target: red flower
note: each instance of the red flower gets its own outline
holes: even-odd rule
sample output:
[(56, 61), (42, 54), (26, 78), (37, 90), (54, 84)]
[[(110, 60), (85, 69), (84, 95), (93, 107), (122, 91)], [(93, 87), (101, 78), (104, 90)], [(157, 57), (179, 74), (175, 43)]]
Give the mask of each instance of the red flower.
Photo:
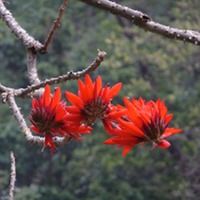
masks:
[(127, 113), (125, 117), (119, 118), (115, 124), (107, 124), (107, 131), (114, 136), (103, 143), (107, 144), (116, 145), (123, 148), (123, 152), (122, 155), (125, 156), (135, 145), (140, 144), (145, 144), (146, 142), (153, 141), (153, 148), (157, 146), (161, 148), (169, 148), (170, 144), (165, 138), (182, 131), (181, 129), (167, 128), (173, 116), (172, 114), (167, 114), (168, 110), (163, 101), (162, 102), (159, 98), (156, 102), (152, 101), (147, 102), (141, 98), (138, 100), (132, 99), (132, 102), (125, 98), (124, 99), (124, 104), (127, 109)]
[(33, 124), (30, 128), (35, 132), (39, 134), (43, 133), (44, 135), (45, 133), (45, 142), (44, 146), (46, 146), (50, 147), (52, 152), (55, 150), (55, 145), (53, 139), (54, 136), (57, 136), (72, 137), (76, 139), (80, 139), (80, 138), (79, 134), (84, 133), (89, 133), (91, 129), (90, 127), (80, 126), (76, 126), (72, 125), (68, 122), (67, 121), (67, 114), (68, 114), (65, 108), (65, 103), (64, 101), (60, 101), (61, 97), (61, 93), (60, 88), (59, 86), (55, 91), (53, 96), (51, 96), (50, 91), (50, 86), (46, 84), (45, 90), (43, 95), (37, 99), (33, 99), (32, 102), (32, 107), (29, 119), (32, 123)]
[(94, 84), (88, 74), (85, 76), (85, 80), (84, 84), (79, 78), (78, 83), (79, 88), (78, 95), (78, 96), (70, 92), (66, 92), (66, 96), (69, 101), (72, 105), (73, 106), (67, 106), (66, 108), (69, 113), (68, 120), (72, 123), (77, 125), (80, 124), (84, 124), (90, 126), (94, 124), (94, 123), (98, 118), (104, 120), (102, 121), (106, 121), (107, 118), (109, 120), (121, 114), (118, 113), (117, 115), (116, 111), (117, 109), (111, 103), (112, 98), (116, 96), (120, 90), (122, 85), (123, 84), (119, 83), (115, 85), (111, 88), (107, 85), (104, 87), (102, 87), (102, 80), (100, 76), (99, 75)]

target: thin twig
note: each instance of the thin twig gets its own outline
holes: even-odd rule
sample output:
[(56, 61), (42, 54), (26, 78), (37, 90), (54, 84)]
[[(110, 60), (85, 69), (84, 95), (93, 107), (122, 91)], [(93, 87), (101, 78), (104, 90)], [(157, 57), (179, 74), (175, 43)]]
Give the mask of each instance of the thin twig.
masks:
[[(31, 144), (34, 144), (42, 146), (44, 145), (44, 137), (36, 136), (33, 135), (28, 126), (23, 116), (20, 111), (20, 110), (15, 101), (14, 96), (12, 93), (10, 93), (7, 98), (7, 101), (9, 106), (12, 111), (13, 114), (15, 118), (18, 123), (19, 127), (22, 131), (24, 135), (26, 140)], [(71, 137), (59, 137), (57, 136), (53, 138), (56, 146), (61, 146), (70, 142), (71, 141)]]
[(104, 59), (106, 55), (106, 52), (102, 51), (100, 51), (99, 50), (98, 55), (90, 65), (86, 68), (80, 71), (74, 72), (71, 71), (64, 75), (48, 79), (39, 83), (38, 84), (34, 84), (25, 88), (16, 89), (7, 87), (1, 84), (0, 85), (0, 91), (2, 98), (4, 104), (7, 100), (7, 97), (9, 93), (14, 93), (12, 94), (16, 97), (29, 97), (38, 96), (38, 94), (41, 91), (37, 92), (37, 90), (43, 87), (47, 84), (51, 85), (56, 84), (74, 79), (77, 79), (96, 70), (100, 65)]
[(45, 86), (47, 84), (51, 85), (63, 82), (74, 79), (77, 79), (84, 76), (84, 75), (92, 72), (96, 70), (100, 65), (106, 55), (106, 52), (102, 51), (99, 51), (98, 55), (92, 63), (86, 68), (80, 71), (74, 72), (71, 71), (64, 75), (53, 78), (48, 79), (37, 84), (32, 85), (27, 87), (28, 88), (22, 89), (16, 89), (14, 92), (15, 97), (26, 97), (29, 93), (29, 97), (30, 96), (32, 92), (40, 88)]
[(148, 15), (137, 10), (132, 9), (125, 6), (123, 6), (112, 1), (106, 0), (78, 0), (80, 1), (99, 8), (110, 12), (114, 14), (115, 15), (120, 16), (126, 19), (131, 21), (137, 26), (147, 31), (148, 31), (159, 34), (166, 37), (173, 39), (181, 40), (182, 41), (191, 43), (196, 45), (200, 45), (200, 33), (199, 31), (187, 30), (175, 28), (158, 23), (152, 20)]
[(14, 198), (15, 180), (16, 182), (16, 167), (14, 154), (11, 150), (10, 155), (11, 164), (10, 179), (10, 185), (9, 196), (9, 200), (13, 200)]
[(43, 46), (40, 42), (36, 40), (25, 31), (16, 20), (11, 13), (5, 6), (2, 0), (0, 0), (0, 13), (1, 17), (3, 20), (15, 35), (23, 44), (26, 48), (32, 48), (36, 50), (34, 51), (39, 51), (41, 50)]
[(47, 36), (46, 40), (44, 44), (44, 46), (42, 50), (45, 52), (47, 52), (47, 49), (52, 40), (54, 35), (60, 24), (62, 16), (66, 7), (68, 3), (68, 0), (63, 0), (63, 2), (61, 6), (57, 17), (53, 24), (49, 33)]
[(31, 84), (36, 84), (40, 83), (40, 81), (38, 77), (37, 69), (36, 64), (36, 52), (32, 49), (27, 49), (27, 63), (28, 77)]

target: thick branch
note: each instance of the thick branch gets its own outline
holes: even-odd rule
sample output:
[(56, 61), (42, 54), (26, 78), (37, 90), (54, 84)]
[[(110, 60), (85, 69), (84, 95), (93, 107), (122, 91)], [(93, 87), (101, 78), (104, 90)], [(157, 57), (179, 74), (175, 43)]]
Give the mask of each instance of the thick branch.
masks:
[[(35, 144), (43, 146), (44, 144), (44, 137), (41, 137), (32, 135), (32, 134), (25, 120), (20, 111), (20, 110), (15, 101), (14, 96), (12, 93), (10, 93), (7, 98), (7, 101), (14, 116), (19, 125), (19, 127), (22, 131), (28, 143)], [(54, 137), (54, 142), (56, 146), (61, 146), (61, 145), (69, 143), (71, 140), (71, 138), (69, 137)]]
[(28, 77), (31, 84), (36, 84), (40, 83), (40, 81), (38, 77), (36, 63), (36, 52), (32, 49), (27, 49), (27, 63)]
[(38, 41), (37, 41), (24, 30), (15, 19), (12, 15), (10, 11), (5, 7), (2, 0), (0, 0), (0, 10), (1, 18), (5, 21), (7, 25), (15, 35), (23, 44), (26, 48), (32, 48), (36, 50), (36, 51), (40, 51), (42, 49), (43, 45)]
[(61, 6), (57, 17), (55, 21), (54, 22), (53, 26), (52, 26), (50, 31), (48, 35), (44, 44), (43, 51), (46, 52), (49, 44), (50, 44), (55, 33), (55, 32), (59, 26), (61, 21), (62, 16), (67, 5), (68, 1), (69, 0), (63, 0), (63, 2)]
[(110, 12), (114, 14), (122, 17), (133, 22), (139, 27), (147, 31), (153, 32), (172, 39), (182, 40), (182, 41), (191, 43), (196, 45), (200, 45), (200, 32), (191, 30), (187, 30), (175, 28), (158, 23), (152, 20), (148, 15), (136, 10), (131, 9), (127, 7), (108, 0), (78, 0), (80, 1), (99, 8)]

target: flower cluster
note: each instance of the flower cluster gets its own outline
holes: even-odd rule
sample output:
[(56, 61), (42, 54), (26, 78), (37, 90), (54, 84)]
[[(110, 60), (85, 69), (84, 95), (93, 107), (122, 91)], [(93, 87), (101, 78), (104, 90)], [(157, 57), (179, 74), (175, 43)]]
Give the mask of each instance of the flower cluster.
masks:
[(103, 144), (114, 145), (124, 149), (122, 155), (125, 156), (132, 148), (138, 144), (144, 144), (148, 142), (153, 142), (153, 149), (157, 146), (161, 148), (168, 148), (171, 144), (165, 139), (174, 134), (181, 132), (181, 129), (167, 128), (173, 116), (172, 114), (168, 114), (168, 110), (163, 101), (159, 99), (156, 102), (152, 101), (146, 101), (141, 98), (137, 100), (133, 98), (131, 101), (124, 97), (124, 106), (118, 105), (113, 105), (111, 101), (120, 91), (122, 84), (118, 83), (112, 87), (106, 86), (102, 87), (102, 80), (100, 76), (93, 82), (89, 75), (86, 75), (84, 82), (79, 79), (78, 82), (78, 94), (76, 95), (68, 91), (64, 91), (66, 96), (71, 105), (65, 105), (65, 101), (61, 101), (61, 92), (59, 86), (51, 97), (50, 86), (46, 85), (44, 94), (37, 99), (32, 99), (32, 108), (29, 119), (33, 125), (30, 127), (33, 131), (39, 134), (44, 134), (45, 140), (44, 146), (51, 147), (51, 153), (55, 151), (54, 137), (57, 136), (68, 137), (75, 139), (81, 139), (81, 134), (88, 134), (92, 131), (92, 126), (98, 118), (102, 121), (106, 131), (111, 138), (107, 139)]
[(45, 136), (45, 141), (44, 146), (47, 146), (51, 148), (51, 150), (52, 154), (55, 150), (55, 146), (53, 138), (55, 136), (71, 137), (75, 139), (80, 139), (80, 135), (78, 134), (85, 134), (90, 133), (91, 127), (83, 126), (82, 125), (78, 126), (70, 124), (67, 119), (68, 114), (66, 110), (65, 102), (64, 101), (60, 101), (61, 97), (61, 92), (59, 87), (56, 89), (53, 96), (51, 96), (50, 90), (50, 86), (46, 84), (45, 90), (43, 95), (37, 99), (33, 99), (32, 102), (32, 107), (29, 119), (33, 125), (30, 128), (35, 132), (39, 134), (44, 134)]
[(159, 99), (156, 102), (152, 101), (147, 102), (141, 98), (137, 100), (133, 98), (131, 102), (126, 98), (124, 98), (124, 102), (126, 109), (126, 115), (122, 117), (117, 119), (114, 126), (111, 124), (107, 129), (108, 131), (113, 137), (109, 139), (104, 142), (105, 144), (116, 145), (123, 148), (123, 156), (125, 156), (135, 145), (140, 144), (144, 144), (148, 142), (153, 142), (153, 149), (157, 146), (161, 148), (169, 148), (170, 144), (165, 138), (177, 133), (181, 132), (181, 129), (167, 128), (173, 116), (173, 115), (167, 113), (167, 108), (164, 103), (164, 102)]
[(111, 101), (119, 92), (121, 88), (122, 83), (119, 83), (115, 85), (111, 88), (107, 85), (104, 87), (102, 87), (102, 80), (100, 76), (98, 77), (94, 83), (92, 81), (88, 74), (85, 76), (85, 80), (84, 84), (81, 80), (78, 80), (78, 87), (79, 85), (78, 95), (76, 95), (72, 93), (66, 91), (65, 93), (68, 100), (72, 105), (73, 106), (67, 106), (66, 108), (69, 113), (68, 117), (68, 121), (75, 125), (82, 124), (89, 126), (93, 125), (96, 121), (98, 119), (100, 119), (105, 123), (112, 118), (116, 117), (117, 112), (115, 112), (117, 108), (111, 102)]

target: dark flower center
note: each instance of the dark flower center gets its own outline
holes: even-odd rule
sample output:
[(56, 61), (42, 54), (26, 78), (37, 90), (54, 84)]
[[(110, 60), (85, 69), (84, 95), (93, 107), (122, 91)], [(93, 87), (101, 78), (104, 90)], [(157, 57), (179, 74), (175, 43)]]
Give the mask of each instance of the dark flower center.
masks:
[(163, 119), (156, 113), (154, 114), (147, 126), (145, 123), (143, 126), (143, 132), (145, 133), (147, 140), (150, 140), (155, 142), (159, 142), (161, 140), (161, 136), (162, 136), (166, 128), (164, 121), (164, 119)]
[(51, 132), (51, 129), (53, 129), (61, 127), (63, 124), (63, 122), (56, 122), (55, 120), (55, 116), (56, 114), (54, 109), (52, 110), (50, 110), (47, 108), (42, 107), (44, 108), (37, 108), (31, 111), (30, 120), (33, 124), (36, 127), (41, 131), (39, 132), (48, 133), (46, 132)]
[(81, 112), (84, 116), (84, 121), (87, 125), (91, 125), (94, 124), (94, 123), (99, 117), (100, 119), (103, 118), (105, 116), (108, 105), (109, 104), (104, 104), (104, 103), (101, 98), (96, 98), (98, 99), (93, 100), (87, 104)]

